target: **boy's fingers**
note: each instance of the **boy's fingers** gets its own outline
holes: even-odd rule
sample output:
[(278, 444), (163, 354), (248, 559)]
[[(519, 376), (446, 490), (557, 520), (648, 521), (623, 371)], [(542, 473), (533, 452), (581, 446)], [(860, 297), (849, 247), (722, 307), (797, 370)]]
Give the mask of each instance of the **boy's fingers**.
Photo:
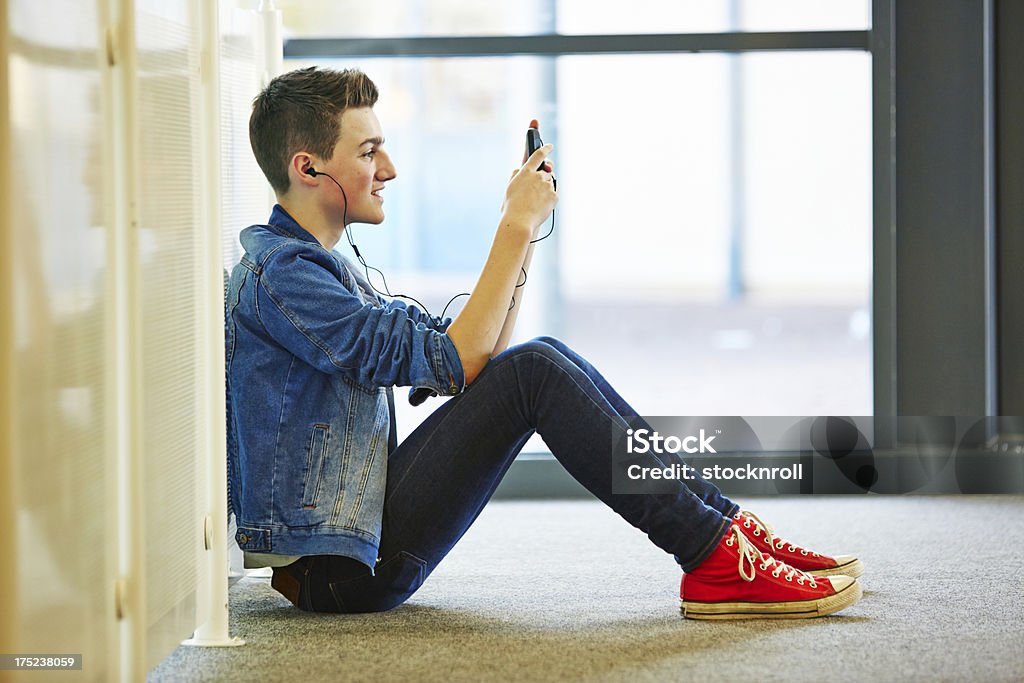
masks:
[(536, 170), (552, 150), (553, 149), (553, 145), (549, 143), (544, 145), (535, 151), (527, 160), (523, 165), (524, 169)]

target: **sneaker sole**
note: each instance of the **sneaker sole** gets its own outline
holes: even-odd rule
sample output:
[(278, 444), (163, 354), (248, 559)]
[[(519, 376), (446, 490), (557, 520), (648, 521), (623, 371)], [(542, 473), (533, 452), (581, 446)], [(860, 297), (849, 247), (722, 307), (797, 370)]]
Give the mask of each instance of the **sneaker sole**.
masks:
[(765, 603), (747, 602), (714, 603), (687, 601), (681, 601), (681, 611), (684, 618), (713, 620), (764, 619), (796, 619), (820, 617), (837, 612), (856, 603), (862, 597), (862, 589), (858, 581), (853, 581), (850, 585), (833, 595), (822, 598), (802, 601)]
[(833, 568), (821, 570), (804, 570), (815, 576), (821, 576), (823, 577), (841, 575), (849, 576), (853, 578), (860, 577), (864, 572), (864, 566), (860, 558), (853, 561)]

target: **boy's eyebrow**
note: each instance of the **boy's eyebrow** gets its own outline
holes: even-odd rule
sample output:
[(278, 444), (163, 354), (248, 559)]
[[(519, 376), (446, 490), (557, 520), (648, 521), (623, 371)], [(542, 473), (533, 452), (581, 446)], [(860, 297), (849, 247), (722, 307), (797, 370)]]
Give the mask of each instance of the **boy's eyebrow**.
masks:
[(361, 147), (367, 144), (373, 144), (379, 146), (384, 144), (384, 138), (380, 137), (372, 137), (363, 141), (359, 146)]

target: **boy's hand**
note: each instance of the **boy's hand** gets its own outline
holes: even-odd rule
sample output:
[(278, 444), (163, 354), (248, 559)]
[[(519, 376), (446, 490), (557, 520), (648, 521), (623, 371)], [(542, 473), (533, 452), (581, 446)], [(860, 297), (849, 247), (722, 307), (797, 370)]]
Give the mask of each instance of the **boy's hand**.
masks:
[[(553, 166), (545, 160), (553, 149), (553, 145), (546, 144), (524, 160), (523, 165), (513, 174), (507, 187), (503, 207), (503, 224), (509, 222), (525, 224), (532, 232), (547, 219), (557, 202), (557, 197), (552, 180)], [(544, 171), (535, 170), (544, 162)]]

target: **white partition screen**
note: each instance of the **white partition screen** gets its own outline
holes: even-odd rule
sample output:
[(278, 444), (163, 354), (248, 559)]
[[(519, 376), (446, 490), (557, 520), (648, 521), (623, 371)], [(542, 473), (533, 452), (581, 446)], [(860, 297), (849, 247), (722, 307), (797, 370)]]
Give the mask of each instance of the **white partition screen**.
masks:
[(265, 221), (270, 212), (269, 187), (251, 152), (248, 134), (248, 122), (253, 98), (260, 91), (263, 59), (257, 39), (261, 31), (256, 13), (228, 6), (222, 4), (220, 23), (221, 36), (220, 63), (221, 88), (220, 109), (221, 162), (220, 167), (222, 188), (221, 217), (222, 243), (225, 269), (229, 270), (240, 260), (241, 250), (237, 234), (248, 225)]
[(143, 494), (142, 504), (147, 667), (157, 663), (195, 627), (197, 575), (196, 550), (202, 543), (202, 514), (206, 487), (197, 461), (205, 451), (207, 421), (202, 413), (204, 384), (200, 333), (203, 289), (201, 155), (199, 144), (200, 125), (199, 34), (194, 3), (145, 0), (136, 3), (136, 119), (135, 144), (137, 219), (133, 258), (137, 291), (133, 312), (139, 369), (137, 407)]
[[(14, 562), (17, 601), (14, 651), (77, 652), (92, 661), (87, 680), (106, 680), (115, 647), (114, 583), (116, 540), (112, 518), (116, 501), (110, 426), (111, 396), (105, 370), (110, 308), (104, 304), (109, 282), (108, 242), (111, 215), (103, 209), (107, 183), (103, 172), (102, 63), (95, 7), (68, 2), (10, 2), (5, 7), (8, 30), (6, 64), (9, 105), (4, 118), (10, 140), (3, 159), (9, 170), (7, 225), (9, 230), (3, 270), (12, 274), (9, 308), (12, 326), (4, 331), (9, 345), (10, 386), (11, 462), (11, 485), (14, 507), (11, 553), (2, 560)], [(74, 22), (54, 21), (64, 10), (76, 16)]]
[[(0, 0), (0, 179), (4, 179), (0, 280), (0, 448), (0, 534), (9, 553), (0, 576), (0, 653), (82, 654), (83, 667), (74, 680), (136, 680), (202, 626), (201, 644), (239, 644), (226, 640), (226, 562), (207, 561), (224, 551), (223, 451), (222, 222), (242, 223), (244, 197), (255, 197), (256, 213), (263, 215), (265, 194), (250, 168), (238, 162), (239, 116), (254, 93), (254, 36), (229, 21), (223, 40), (217, 33), (217, 6), (231, 14), (234, 3), (199, 0), (41, 0), (34, 2)], [(219, 91), (219, 53), (225, 52), (227, 93)]]
[(13, 568), (12, 604), (0, 607), (13, 622), (12, 636), (1, 652), (78, 653), (91, 665), (78, 680), (105, 681), (116, 677), (117, 632), (114, 604), (117, 555), (115, 464), (109, 360), (111, 328), (109, 244), (112, 218), (105, 205), (109, 184), (104, 161), (108, 142), (103, 121), (103, 60), (96, 7), (92, 2), (4, 2), (6, 94), (0, 121), (7, 143), (2, 150), (9, 201), (4, 206), (7, 239), (2, 270), (10, 278), (2, 296), (8, 324), (2, 329), (8, 374), (5, 385), (10, 407), (2, 418), (10, 428), (5, 485), (13, 514), (12, 527), (3, 529), (5, 561)]

